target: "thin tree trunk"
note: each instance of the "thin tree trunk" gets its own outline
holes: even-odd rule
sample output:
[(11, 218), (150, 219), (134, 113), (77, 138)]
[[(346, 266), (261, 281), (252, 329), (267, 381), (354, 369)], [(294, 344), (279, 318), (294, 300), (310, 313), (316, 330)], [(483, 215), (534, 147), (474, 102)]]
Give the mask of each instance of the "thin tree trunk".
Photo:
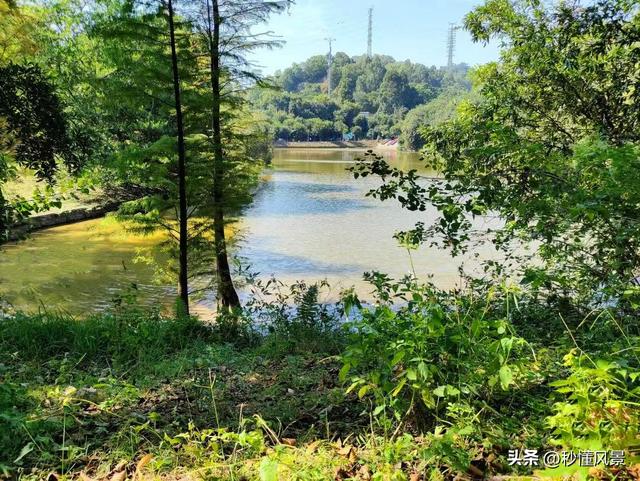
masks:
[(186, 180), (186, 166), (183, 118), (181, 100), (180, 81), (179, 76), (175, 37), (174, 14), (172, 0), (168, 0), (168, 6), (171, 52), (173, 74), (174, 96), (176, 111), (178, 150), (179, 218), (179, 292), (181, 306), (179, 308), (179, 314), (189, 315), (188, 271), (187, 248), (187, 238), (188, 234), (187, 217)]
[(214, 239), (217, 273), (217, 281), (218, 293), (222, 307), (228, 310), (240, 307), (240, 301), (234, 286), (229, 265), (224, 227), (224, 194), (223, 190), (224, 154), (222, 146), (221, 123), (221, 98), (220, 75), (220, 30), (221, 20), (218, 0), (212, 0), (212, 8), (207, 0), (208, 26), (208, 37), (210, 45), (210, 70), (212, 94), (212, 127), (214, 158), (214, 181), (213, 185), (214, 215)]

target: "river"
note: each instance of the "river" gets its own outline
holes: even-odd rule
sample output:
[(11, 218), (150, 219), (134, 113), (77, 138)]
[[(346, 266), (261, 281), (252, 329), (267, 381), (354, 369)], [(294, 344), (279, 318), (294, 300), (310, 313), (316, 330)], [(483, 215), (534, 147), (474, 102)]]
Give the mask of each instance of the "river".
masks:
[[(346, 170), (364, 151), (339, 149), (276, 149), (272, 165), (263, 172), (263, 181), (251, 206), (246, 209), (236, 226), (239, 239), (233, 251), (241, 263), (264, 278), (274, 276), (287, 284), (301, 279), (310, 282), (326, 279), (332, 287), (325, 294), (326, 300), (335, 300), (341, 289), (352, 286), (366, 299), (372, 290), (362, 279), (363, 272), (377, 270), (398, 278), (412, 270), (408, 252), (393, 239), (394, 232), (411, 228), (419, 219), (427, 223), (436, 217), (435, 211), (414, 213), (404, 210), (394, 201), (381, 202), (364, 196), (367, 191), (380, 183), (374, 178), (356, 179)], [(113, 219), (100, 219), (53, 228), (35, 233), (28, 240), (3, 246), (0, 256), (0, 296), (17, 309), (32, 311), (42, 309), (81, 315), (111, 307), (117, 298), (128, 292), (135, 292), (141, 302), (169, 306), (175, 291), (173, 287), (156, 285), (153, 266), (135, 261), (161, 240), (160, 236), (142, 237), (128, 233)], [(438, 249), (423, 247), (411, 254), (417, 276), (429, 278), (441, 288), (451, 288), (460, 284), (459, 268), (461, 261)], [(404, 169), (414, 168), (426, 175), (433, 175), (423, 168), (416, 153), (384, 152), (391, 163)], [(195, 311), (204, 316), (210, 314), (216, 301), (207, 293), (199, 302)], [(479, 261), (467, 256), (465, 266), (476, 270)], [(489, 248), (479, 251), (481, 259), (493, 255)]]

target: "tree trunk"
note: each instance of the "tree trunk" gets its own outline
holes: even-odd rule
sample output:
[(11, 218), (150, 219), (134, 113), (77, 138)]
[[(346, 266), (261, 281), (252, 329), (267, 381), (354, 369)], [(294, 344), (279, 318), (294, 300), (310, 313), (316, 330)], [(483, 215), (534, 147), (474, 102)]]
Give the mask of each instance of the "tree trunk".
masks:
[[(213, 189), (214, 213), (213, 217), (214, 223), (214, 239), (217, 273), (217, 283), (219, 299), (224, 309), (228, 310), (240, 307), (240, 301), (234, 286), (229, 265), (224, 227), (224, 193), (223, 189), (224, 159), (224, 154), (222, 146), (221, 121), (220, 55), (220, 30), (221, 20), (218, 0), (212, 0), (212, 8), (207, 0), (208, 26), (208, 37), (210, 45), (210, 71), (212, 94), (212, 127), (214, 158), (214, 178)], [(211, 10), (213, 10), (213, 19)]]
[(177, 313), (184, 315), (189, 315), (188, 271), (187, 248), (188, 231), (187, 218), (186, 179), (186, 168), (184, 132), (179, 74), (178, 67), (178, 61), (176, 49), (174, 15), (172, 0), (168, 0), (168, 5), (170, 38), (174, 91), (174, 97), (176, 110), (176, 114), (178, 145), (178, 176), (179, 198), (179, 289), (180, 305)]

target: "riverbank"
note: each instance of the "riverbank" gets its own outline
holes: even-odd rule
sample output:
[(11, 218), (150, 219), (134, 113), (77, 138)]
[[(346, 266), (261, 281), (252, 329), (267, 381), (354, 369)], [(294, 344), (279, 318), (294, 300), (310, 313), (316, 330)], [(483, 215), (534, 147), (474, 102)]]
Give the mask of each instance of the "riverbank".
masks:
[(292, 142), (282, 141), (274, 142), (274, 147), (279, 148), (293, 148), (297, 149), (304, 148), (359, 148), (373, 148), (379, 143), (374, 140), (364, 140), (360, 141), (318, 141), (298, 142), (290, 141)]
[(388, 145), (381, 143), (376, 140), (363, 140), (361, 141), (320, 141), (298, 142), (291, 142), (281, 141), (274, 143), (274, 148), (291, 149), (365, 149), (388, 150), (399, 150), (398, 144)]
[(35, 215), (13, 226), (10, 231), (7, 241), (16, 241), (24, 238), (27, 234), (44, 229), (100, 218), (111, 212), (115, 212), (123, 202), (116, 201), (114, 202), (107, 202), (100, 205), (81, 207), (73, 209)]

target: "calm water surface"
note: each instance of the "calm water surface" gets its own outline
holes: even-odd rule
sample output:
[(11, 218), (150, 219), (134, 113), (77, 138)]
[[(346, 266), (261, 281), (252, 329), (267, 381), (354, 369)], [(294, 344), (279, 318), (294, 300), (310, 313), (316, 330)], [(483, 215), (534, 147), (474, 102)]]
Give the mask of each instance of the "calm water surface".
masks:
[[(240, 223), (241, 229), (247, 241), (239, 250), (240, 255), (248, 260), (253, 270), (266, 276), (273, 275), (287, 283), (302, 279), (309, 281), (327, 279), (337, 292), (342, 288), (355, 286), (360, 295), (367, 296), (372, 288), (362, 280), (363, 272), (377, 270), (398, 278), (412, 271), (411, 261), (406, 250), (400, 247), (393, 236), (396, 231), (410, 229), (420, 220), (428, 224), (437, 216), (435, 210), (418, 213), (403, 210), (396, 201), (381, 202), (364, 195), (380, 184), (379, 180), (370, 177), (355, 180), (352, 174), (346, 170), (365, 151), (343, 150), (282, 149), (276, 151), (273, 167), (264, 173), (266, 181)], [(460, 284), (459, 267), (463, 261), (471, 271), (479, 265), (477, 260), (466, 259), (452, 259), (448, 253), (434, 248), (422, 248), (412, 253), (413, 263), (417, 275), (423, 278), (431, 277), (436, 284), (444, 288), (450, 288)], [(424, 176), (435, 175), (423, 167), (416, 153), (382, 152), (392, 164), (405, 170), (416, 169)], [(492, 257), (493, 251), (479, 251), (480, 258)], [(480, 222), (476, 226), (481, 229), (484, 223)]]
[[(342, 288), (354, 286), (365, 299), (372, 289), (361, 280), (363, 272), (377, 270), (399, 277), (411, 271), (410, 257), (393, 238), (394, 231), (410, 229), (419, 219), (428, 224), (435, 216), (435, 212), (412, 213), (404, 210), (394, 201), (382, 202), (365, 197), (365, 192), (379, 184), (374, 178), (356, 179), (346, 170), (363, 151), (318, 149), (277, 149), (272, 166), (264, 171), (264, 181), (252, 205), (245, 212), (238, 225), (241, 238), (235, 252), (255, 272), (265, 277), (274, 276), (287, 283), (299, 280), (313, 281), (327, 279), (333, 287), (327, 297), (335, 297)], [(141, 237), (126, 233), (114, 220), (93, 220), (34, 233), (30, 240), (4, 246), (0, 258), (0, 295), (19, 309), (35, 310), (43, 306), (79, 314), (103, 309), (113, 304), (113, 299), (135, 282), (142, 301), (170, 306), (174, 287), (153, 285), (153, 268), (134, 261), (144, 250), (159, 242), (160, 236)], [(442, 288), (455, 287), (460, 281), (458, 271), (461, 260), (451, 258), (447, 252), (429, 248), (422, 248), (412, 253), (416, 273), (422, 277), (429, 277)], [(395, 165), (406, 169), (415, 168), (425, 175), (431, 174), (421, 167), (416, 154), (389, 152), (384, 155)], [(200, 302), (198, 313), (206, 314), (215, 303), (210, 295)], [(472, 271), (478, 262), (467, 258), (464, 266)], [(478, 251), (481, 258), (491, 256), (492, 251)]]

